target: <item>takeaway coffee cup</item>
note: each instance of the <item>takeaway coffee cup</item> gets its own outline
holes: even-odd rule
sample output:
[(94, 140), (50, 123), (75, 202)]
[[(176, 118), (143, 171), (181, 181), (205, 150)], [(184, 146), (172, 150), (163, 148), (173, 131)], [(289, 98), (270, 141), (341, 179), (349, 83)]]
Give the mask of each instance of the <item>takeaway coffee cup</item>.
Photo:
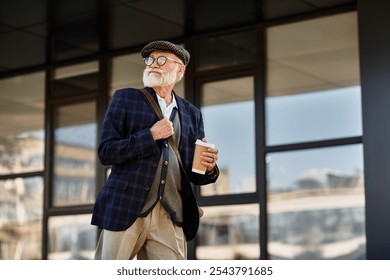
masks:
[(192, 167), (192, 171), (196, 173), (203, 174), (205, 174), (207, 167), (205, 166), (201, 163), (202, 159), (201, 158), (201, 154), (202, 152), (207, 150), (207, 148), (214, 148), (215, 146), (214, 144), (206, 143), (198, 139), (195, 143), (195, 150)]

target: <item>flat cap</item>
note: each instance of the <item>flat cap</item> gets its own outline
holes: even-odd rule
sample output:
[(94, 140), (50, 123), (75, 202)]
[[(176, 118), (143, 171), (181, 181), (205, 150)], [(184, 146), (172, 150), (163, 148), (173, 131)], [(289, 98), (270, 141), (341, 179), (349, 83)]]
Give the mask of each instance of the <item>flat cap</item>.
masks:
[(177, 45), (167, 41), (154, 41), (149, 43), (141, 50), (141, 54), (143, 58), (149, 56), (152, 52), (156, 51), (173, 53), (174, 54), (186, 65), (188, 64), (190, 59), (190, 55), (188, 51), (179, 45)]

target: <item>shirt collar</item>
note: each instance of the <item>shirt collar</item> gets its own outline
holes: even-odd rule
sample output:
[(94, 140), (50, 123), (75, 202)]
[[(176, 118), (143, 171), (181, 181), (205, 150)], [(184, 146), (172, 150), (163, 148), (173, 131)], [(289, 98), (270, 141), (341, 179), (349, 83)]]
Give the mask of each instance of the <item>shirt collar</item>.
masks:
[(162, 98), (157, 94), (156, 94), (160, 107), (164, 108), (168, 108), (169, 107), (174, 108), (174, 107), (178, 108), (175, 96), (172, 92), (172, 101), (167, 107), (165, 100)]
[(174, 94), (172, 94), (172, 101), (167, 107), (165, 100), (158, 95), (159, 94), (155, 94), (157, 95), (159, 105), (162, 113), (164, 117), (169, 119), (173, 110), (173, 108), (177, 107), (178, 109), (177, 104)]

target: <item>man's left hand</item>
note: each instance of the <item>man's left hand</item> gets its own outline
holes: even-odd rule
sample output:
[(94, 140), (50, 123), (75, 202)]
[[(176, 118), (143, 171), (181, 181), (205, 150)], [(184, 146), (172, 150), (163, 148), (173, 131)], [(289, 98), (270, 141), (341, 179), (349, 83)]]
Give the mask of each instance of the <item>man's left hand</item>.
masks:
[[(218, 157), (218, 149), (214, 148), (207, 148), (207, 150), (203, 152), (202, 151), (201, 157), (202, 161), (201, 162), (203, 165), (207, 167), (207, 172), (209, 173), (213, 171), (217, 163)], [(206, 137), (201, 140), (206, 143), (207, 143)]]

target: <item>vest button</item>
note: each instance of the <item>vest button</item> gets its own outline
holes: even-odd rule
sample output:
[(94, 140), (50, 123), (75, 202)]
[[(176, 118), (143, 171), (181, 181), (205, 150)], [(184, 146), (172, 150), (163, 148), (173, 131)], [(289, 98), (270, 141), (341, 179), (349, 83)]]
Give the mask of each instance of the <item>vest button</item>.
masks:
[(164, 185), (165, 184), (165, 180), (161, 180), (161, 184)]
[(164, 161), (164, 165), (168, 165), (168, 161)]

